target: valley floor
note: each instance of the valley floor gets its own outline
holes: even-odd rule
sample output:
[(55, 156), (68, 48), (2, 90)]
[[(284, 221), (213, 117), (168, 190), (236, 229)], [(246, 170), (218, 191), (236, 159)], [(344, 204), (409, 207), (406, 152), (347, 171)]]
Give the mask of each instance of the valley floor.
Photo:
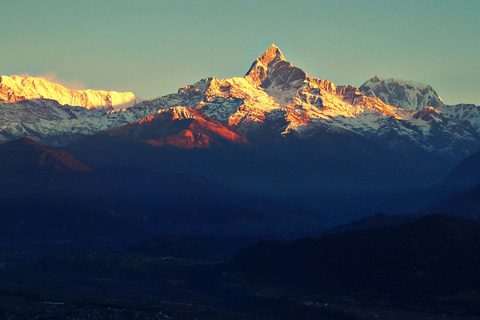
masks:
[(433, 300), (415, 301), (398, 299), (392, 296), (357, 291), (343, 292), (328, 291), (320, 294), (304, 288), (287, 285), (270, 285), (247, 282), (228, 272), (228, 262), (217, 260), (164, 257), (121, 251), (109, 252), (87, 252), (46, 257), (33, 265), (1, 270), (0, 319), (200, 319), (224, 319), (239, 320), (262, 319), (408, 319), (480, 319), (475, 313), (479, 308), (474, 306), (480, 299), (480, 292), (471, 292), (467, 295)]

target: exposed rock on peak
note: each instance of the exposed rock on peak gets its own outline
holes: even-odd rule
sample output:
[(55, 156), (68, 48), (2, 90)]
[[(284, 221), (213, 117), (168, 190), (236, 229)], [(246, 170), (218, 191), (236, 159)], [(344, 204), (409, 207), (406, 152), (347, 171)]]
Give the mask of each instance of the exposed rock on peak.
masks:
[(244, 77), (250, 79), (256, 84), (264, 88), (275, 87), (280, 87), (283, 89), (288, 89), (294, 82), (298, 87), (298, 82), (302, 83), (307, 78), (307, 74), (300, 69), (293, 66), (290, 62), (286, 61), (282, 53), (279, 48), (272, 44), (261, 56), (254, 61), (251, 67)]
[(120, 137), (127, 140), (136, 141), (156, 146), (171, 146), (188, 149), (195, 148), (204, 148), (214, 146), (223, 146), (227, 144), (240, 144), (249, 145), (247, 138), (238, 130), (211, 118), (199, 111), (183, 106), (177, 106), (159, 110), (157, 114), (149, 116), (137, 122), (106, 132), (109, 137)]
[(200, 116), (201, 117), (198, 111), (193, 110), (193, 109), (181, 106), (175, 106), (169, 109), (162, 109), (157, 113), (165, 113), (167, 112), (172, 114), (172, 120), (194, 119)]
[(271, 63), (274, 61), (286, 61), (286, 60), (279, 48), (273, 44), (261, 55), (261, 56), (254, 61), (250, 69), (247, 73), (246, 75), (248, 75), (252, 69), (256, 66), (261, 66), (259, 65), (266, 67)]
[(370, 80), (371, 83), (377, 83), (382, 81), (383, 79), (377, 75), (374, 75)]
[(436, 116), (441, 114), (441, 111), (438, 110), (430, 106), (429, 106), (425, 108), (416, 112), (417, 113), (413, 114), (413, 118), (417, 119), (421, 119), (425, 121), (429, 121), (436, 117)]

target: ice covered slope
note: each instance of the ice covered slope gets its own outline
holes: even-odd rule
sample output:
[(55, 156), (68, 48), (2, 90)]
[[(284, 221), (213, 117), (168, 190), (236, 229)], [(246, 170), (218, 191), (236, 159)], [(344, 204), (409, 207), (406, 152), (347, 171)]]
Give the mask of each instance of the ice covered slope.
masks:
[(438, 107), (439, 110), (446, 115), (454, 119), (463, 120), (468, 121), (480, 134), (480, 107), (473, 104), (465, 104), (461, 104), (453, 105), (443, 105)]
[(406, 109), (420, 110), (428, 106), (431, 106), (440, 111), (446, 116), (458, 120), (464, 120), (468, 122), (480, 133), (480, 107), (472, 104), (464, 104), (450, 105), (444, 104), (442, 100), (431, 86), (413, 81), (408, 81), (401, 79), (386, 79), (376, 76), (374, 76), (363, 84), (359, 89), (364, 94), (371, 97), (378, 97), (384, 102), (388, 104)]
[(0, 79), (0, 103), (11, 102), (16, 102), (33, 99), (38, 99), (42, 98), (55, 100), (62, 105), (67, 105), (83, 107), (90, 109), (95, 108), (115, 108), (132, 106), (138, 99), (132, 92), (122, 92), (98, 90), (70, 90), (59, 84), (53, 83), (43, 78), (27, 76), (25, 77), (16, 75), (8, 76), (3, 75)]
[(5, 142), (26, 137), (36, 140), (46, 145), (51, 145), (62, 146), (85, 136), (109, 129), (116, 125), (124, 125), (125, 121), (118, 123), (106, 117), (107, 113), (105, 110), (91, 109), (80, 107), (65, 106), (54, 100), (44, 99), (34, 99), (30, 100), (26, 100), (15, 103), (5, 103), (0, 105), (0, 142)]
[(376, 97), (388, 104), (406, 109), (420, 110), (428, 106), (436, 108), (443, 105), (443, 102), (434, 89), (429, 85), (416, 82), (393, 78), (385, 79), (378, 76), (374, 76), (359, 87), (360, 92), (370, 97)]

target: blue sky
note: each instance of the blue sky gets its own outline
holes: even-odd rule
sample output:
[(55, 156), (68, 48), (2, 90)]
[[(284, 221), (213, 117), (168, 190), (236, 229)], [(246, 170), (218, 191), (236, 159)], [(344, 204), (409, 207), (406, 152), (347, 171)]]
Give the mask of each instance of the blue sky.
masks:
[(44, 76), (71, 87), (131, 91), (143, 98), (150, 98), (174, 92), (179, 88), (210, 76), (221, 78), (243, 76), (255, 59), (273, 43), (280, 47), (287, 60), (312, 76), (342, 84), (358, 86), (374, 75), (389, 78), (394, 77), (430, 84), (447, 103), (474, 103), (480, 106), (480, 19), (480, 1), (415, 0), (387, 1), (366, 0), (306, 1), (216, 1), (212, 0), (196, 1), (177, 0), (173, 1), (59, 1), (55, 0), (33, 1), (14, 1), (0, 0), (0, 40), (0, 75), (29, 74), (33, 76)]

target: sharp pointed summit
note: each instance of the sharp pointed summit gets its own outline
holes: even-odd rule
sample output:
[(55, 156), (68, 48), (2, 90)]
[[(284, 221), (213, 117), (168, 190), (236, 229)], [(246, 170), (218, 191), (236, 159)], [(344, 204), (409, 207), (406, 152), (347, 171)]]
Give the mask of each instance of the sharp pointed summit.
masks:
[(256, 84), (264, 88), (270, 88), (268, 87), (278, 86), (283, 88), (289, 86), (291, 82), (299, 80), (303, 81), (307, 78), (307, 74), (302, 70), (293, 66), (290, 62), (287, 61), (278, 47), (272, 44), (261, 56), (254, 61), (251, 67), (244, 77), (250, 79)]
[(257, 60), (266, 66), (274, 60), (279, 60), (286, 61), (286, 60), (280, 49), (274, 44), (272, 44)]

